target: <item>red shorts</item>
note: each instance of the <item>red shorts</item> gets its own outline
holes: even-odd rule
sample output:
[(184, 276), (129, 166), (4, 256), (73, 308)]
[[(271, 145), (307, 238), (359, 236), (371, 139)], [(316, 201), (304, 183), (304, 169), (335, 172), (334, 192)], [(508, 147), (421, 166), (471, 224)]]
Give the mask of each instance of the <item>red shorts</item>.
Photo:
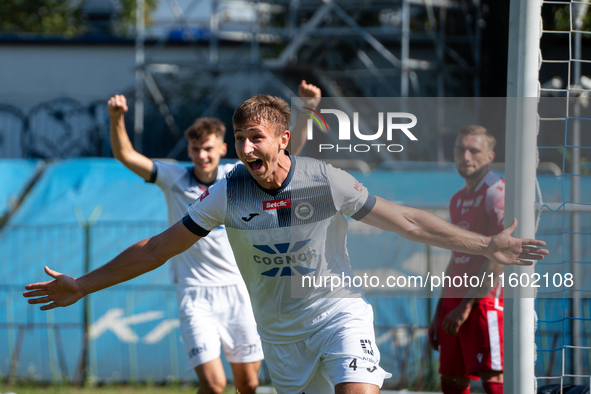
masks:
[(445, 316), (460, 303), (463, 299), (443, 299), (438, 331), (439, 335), (440, 365), (439, 372), (444, 375), (461, 376), (477, 380), (479, 377), (477, 372), (483, 370), (503, 371), (503, 316), (502, 303), (495, 306), (494, 299), (489, 299), (474, 306), (468, 318), (460, 328), (457, 336), (452, 336), (443, 332), (442, 325)]

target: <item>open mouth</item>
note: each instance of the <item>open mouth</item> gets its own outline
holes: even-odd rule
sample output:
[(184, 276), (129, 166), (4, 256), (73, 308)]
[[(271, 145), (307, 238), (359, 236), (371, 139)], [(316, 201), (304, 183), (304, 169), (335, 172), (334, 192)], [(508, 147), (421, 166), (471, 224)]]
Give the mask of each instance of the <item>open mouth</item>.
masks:
[(262, 160), (258, 159), (255, 159), (251, 160), (247, 160), (247, 163), (249, 167), (252, 171), (257, 172), (261, 169), (263, 164)]

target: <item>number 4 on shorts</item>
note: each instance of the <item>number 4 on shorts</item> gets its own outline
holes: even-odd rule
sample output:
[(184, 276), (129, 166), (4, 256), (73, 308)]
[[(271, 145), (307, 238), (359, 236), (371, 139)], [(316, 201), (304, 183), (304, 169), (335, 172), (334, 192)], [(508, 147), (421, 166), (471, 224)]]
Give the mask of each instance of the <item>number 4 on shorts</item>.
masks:
[(354, 358), (349, 365), (349, 367), (353, 369), (355, 372), (357, 368), (357, 360), (358, 359)]

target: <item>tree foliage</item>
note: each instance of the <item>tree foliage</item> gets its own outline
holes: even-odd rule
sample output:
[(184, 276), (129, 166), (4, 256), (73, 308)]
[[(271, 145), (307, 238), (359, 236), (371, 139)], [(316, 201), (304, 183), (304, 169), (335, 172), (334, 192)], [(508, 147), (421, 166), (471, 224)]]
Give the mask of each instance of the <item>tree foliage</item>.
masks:
[[(115, 31), (120, 35), (127, 35), (135, 30), (136, 22), (136, 0), (119, 0), (119, 5), (120, 5), (118, 21)], [(145, 22), (146, 26), (149, 26), (151, 22), (150, 14), (155, 10), (159, 0), (145, 0), (145, 16), (146, 14)]]
[(0, 0), (0, 30), (3, 32), (17, 32), (38, 33), (61, 34), (71, 36), (79, 33), (82, 26), (82, 3), (65, 0)]
[[(84, 17), (84, 0), (0, 0), (0, 32), (54, 34), (69, 36), (80, 35), (91, 31)], [(114, 14), (112, 20), (112, 30), (115, 34), (128, 35), (134, 31), (136, 23), (136, 0), (113, 0)], [(145, 0), (146, 18), (146, 26), (151, 22), (149, 16), (156, 8), (158, 0)]]
[[(563, 31), (569, 31), (571, 28), (571, 23), (573, 24), (572, 28), (576, 30), (576, 26), (574, 26), (574, 21), (571, 21), (571, 7), (567, 5), (563, 6), (561, 5), (557, 5), (553, 7), (553, 25), (550, 27), (554, 30)], [(586, 13), (582, 19), (583, 24), (582, 29), (584, 31), (591, 31), (591, 9), (585, 9)], [(586, 35), (583, 35), (584, 38), (590, 38)]]

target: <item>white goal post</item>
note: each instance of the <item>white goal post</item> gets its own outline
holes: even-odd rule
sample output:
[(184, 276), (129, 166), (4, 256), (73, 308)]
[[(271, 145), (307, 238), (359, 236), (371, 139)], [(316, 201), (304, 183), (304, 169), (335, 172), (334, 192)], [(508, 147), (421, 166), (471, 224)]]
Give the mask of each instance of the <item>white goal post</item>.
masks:
[[(541, 22), (541, 0), (512, 0), (510, 4), (508, 73), (507, 88), (506, 151), (506, 180), (505, 227), (516, 217), (519, 224), (513, 236), (528, 238), (535, 238), (535, 187), (537, 156), (537, 137), (538, 123), (537, 108), (538, 80)], [(504, 315), (504, 392), (512, 394), (526, 394), (535, 393), (536, 383), (534, 370), (535, 364), (535, 337), (534, 326), (535, 315), (533, 294), (527, 294), (527, 289), (515, 289), (505, 288)], [(510, 266), (505, 269), (506, 275), (515, 272), (533, 273), (535, 268)]]

